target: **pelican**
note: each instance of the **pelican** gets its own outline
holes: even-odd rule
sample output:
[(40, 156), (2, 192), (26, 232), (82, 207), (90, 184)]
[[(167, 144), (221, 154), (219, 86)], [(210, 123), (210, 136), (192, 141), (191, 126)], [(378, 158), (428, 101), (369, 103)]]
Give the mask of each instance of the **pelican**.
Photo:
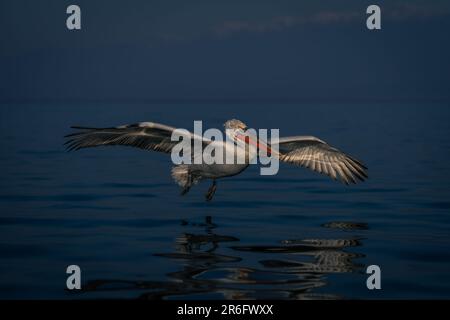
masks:
[[(240, 120), (233, 119), (225, 122), (224, 126), (229, 140), (225, 141), (215, 141), (209, 140), (190, 132), (186, 131), (192, 140), (200, 141), (203, 148), (211, 144), (219, 144), (226, 151), (231, 150), (244, 161), (231, 164), (194, 164), (196, 163), (175, 165), (172, 169), (172, 176), (175, 181), (182, 189), (181, 195), (186, 194), (192, 186), (203, 180), (212, 180), (212, 184), (205, 196), (207, 201), (212, 200), (217, 188), (217, 179), (234, 176), (243, 172), (257, 155), (255, 148), (264, 149), (270, 154), (274, 148), (279, 150), (275, 154), (281, 161), (304, 167), (314, 171), (328, 176), (335, 180), (339, 180), (347, 185), (368, 179), (367, 167), (359, 161), (324, 142), (318, 138), (311, 136), (296, 136), (280, 138), (276, 147), (275, 144), (269, 145), (244, 135), (249, 128)], [(79, 131), (64, 136), (68, 139), (65, 143), (69, 151), (92, 147), (117, 145), (128, 146), (167, 153), (171, 153), (177, 142), (171, 140), (172, 134), (177, 128), (152, 122), (139, 123), (106, 128), (96, 128), (76, 126), (71, 127)], [(253, 148), (245, 148), (249, 145)]]

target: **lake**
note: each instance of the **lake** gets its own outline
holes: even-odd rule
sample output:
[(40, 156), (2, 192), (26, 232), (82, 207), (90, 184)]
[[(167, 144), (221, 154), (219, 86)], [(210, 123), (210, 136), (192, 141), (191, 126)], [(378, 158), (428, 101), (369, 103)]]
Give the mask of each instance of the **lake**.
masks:
[[(450, 125), (449, 103), (229, 103), (225, 102), (179, 103), (75, 103), (3, 104), (0, 109), (1, 155), (2, 177), (0, 181), (0, 299), (86, 299), (109, 298), (183, 299), (391, 299), (450, 298)], [(96, 148), (67, 153), (63, 146), (64, 135), (71, 132), (70, 125), (106, 127), (143, 121), (152, 121), (193, 130), (193, 120), (203, 120), (204, 128), (222, 128), (222, 124), (230, 118), (239, 118), (252, 128), (280, 128), (280, 136), (313, 135), (363, 161), (369, 167), (369, 180), (358, 185), (346, 186), (303, 168), (283, 163), (276, 176), (259, 176), (259, 167), (253, 166), (238, 176), (218, 181), (218, 188), (214, 200), (208, 203), (203, 200), (210, 183), (202, 182), (183, 197), (170, 176), (171, 163), (169, 155), (123, 147)], [(82, 291), (66, 291), (67, 265), (79, 265), (82, 271)], [(381, 267), (382, 290), (368, 290), (366, 268), (375, 264)]]

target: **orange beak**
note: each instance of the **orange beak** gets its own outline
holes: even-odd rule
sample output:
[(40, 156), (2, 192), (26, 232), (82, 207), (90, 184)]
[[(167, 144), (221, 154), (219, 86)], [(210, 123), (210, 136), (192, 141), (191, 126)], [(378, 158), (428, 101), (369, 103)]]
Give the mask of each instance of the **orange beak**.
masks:
[(260, 142), (259, 138), (257, 141), (246, 135), (237, 134), (236, 137), (238, 139), (245, 142), (246, 144), (250, 144), (257, 147), (258, 149), (263, 150), (267, 153), (268, 157), (269, 156), (272, 154), (272, 150), (271, 149), (267, 144)]

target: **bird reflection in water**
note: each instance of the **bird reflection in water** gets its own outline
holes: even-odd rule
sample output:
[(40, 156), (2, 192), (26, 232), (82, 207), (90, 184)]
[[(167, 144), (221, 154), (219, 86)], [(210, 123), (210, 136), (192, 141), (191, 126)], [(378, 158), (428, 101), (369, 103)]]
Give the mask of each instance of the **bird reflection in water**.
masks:
[[(182, 220), (182, 226), (197, 227), (204, 231), (200, 233), (183, 233), (176, 240), (175, 252), (158, 253), (154, 255), (178, 261), (182, 270), (166, 274), (170, 281), (145, 281), (99, 280), (89, 282), (82, 291), (136, 290), (140, 298), (149, 299), (194, 298), (192, 297), (224, 299), (335, 299), (344, 298), (336, 295), (316, 292), (318, 288), (326, 287), (329, 274), (361, 272), (364, 266), (354, 259), (363, 258), (363, 254), (348, 251), (344, 249), (362, 246), (362, 238), (330, 239), (295, 239), (281, 241), (280, 245), (270, 246), (246, 246), (237, 244), (240, 240), (234, 236), (220, 235), (215, 230), (219, 227), (212, 222), (211, 217), (207, 217), (204, 223), (190, 223)], [(353, 222), (329, 222), (322, 227), (346, 230), (367, 230), (367, 225)], [(258, 261), (244, 266), (241, 258), (247, 256), (243, 253), (257, 254)], [(267, 259), (258, 259), (262, 256)]]

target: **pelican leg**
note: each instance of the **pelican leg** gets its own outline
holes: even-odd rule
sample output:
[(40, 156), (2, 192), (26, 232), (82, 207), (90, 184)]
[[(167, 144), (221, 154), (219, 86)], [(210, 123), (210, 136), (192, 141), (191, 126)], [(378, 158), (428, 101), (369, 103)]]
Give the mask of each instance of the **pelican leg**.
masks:
[(181, 192), (181, 196), (182, 196), (188, 193), (192, 185), (193, 179), (192, 175), (189, 175), (188, 178), (188, 182), (183, 188)]
[(214, 179), (212, 184), (205, 196), (206, 197), (206, 201), (211, 201), (215, 193), (217, 188), (217, 184), (215, 179)]
[(186, 186), (188, 187), (184, 187), (181, 192), (181, 196), (183, 196), (189, 192), (190, 188), (190, 186)]

